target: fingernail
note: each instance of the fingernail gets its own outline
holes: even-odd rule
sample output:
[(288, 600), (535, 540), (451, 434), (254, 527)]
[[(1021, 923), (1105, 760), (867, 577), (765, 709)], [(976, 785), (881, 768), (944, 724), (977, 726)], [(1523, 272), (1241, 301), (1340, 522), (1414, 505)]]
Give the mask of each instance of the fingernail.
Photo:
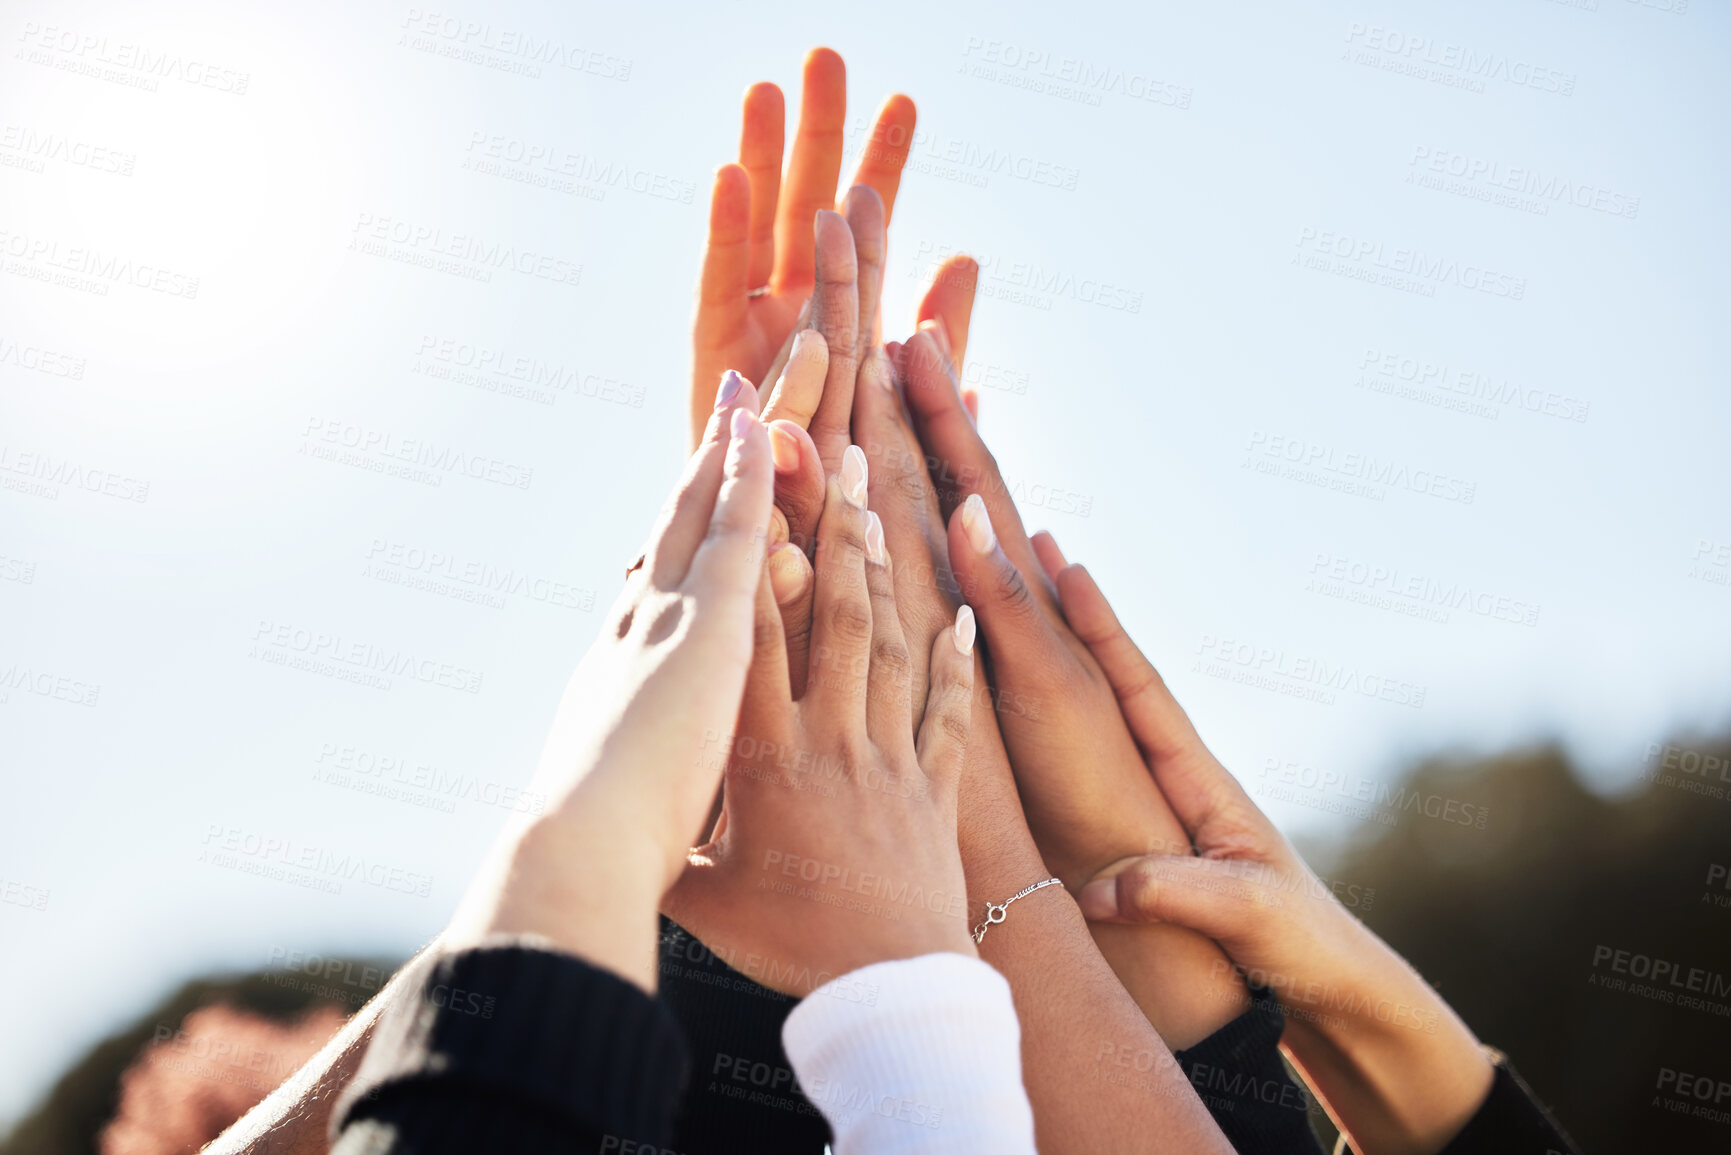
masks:
[(773, 423), (768, 427), (774, 467), (777, 472), (787, 473), (797, 471), (800, 459), (800, 452), (797, 438), (778, 424)]
[(772, 593), (778, 605), (786, 604), (800, 594), (804, 589), (806, 572), (800, 548), (789, 543), (782, 543), (768, 554), (768, 569)]
[(789, 355), (790, 362), (794, 358), (805, 354), (806, 350), (821, 347), (827, 351), (826, 344), (822, 333), (814, 329), (806, 328), (798, 331), (795, 335)]
[(1086, 919), (1108, 919), (1118, 917), (1117, 887), (1116, 878), (1093, 880), (1086, 884), (1077, 895), (1078, 906)]
[(971, 656), (976, 636), (976, 623), (974, 613), (968, 605), (964, 604), (958, 608), (952, 634), (955, 645), (964, 657)]
[(853, 504), (863, 507), (867, 499), (867, 462), (863, 451), (856, 445), (850, 445), (845, 449), (840, 478), (841, 486), (844, 494)]
[(877, 512), (867, 510), (867, 523), (865, 537), (869, 559), (875, 564), (888, 565), (888, 557), (881, 520)]
[(715, 408), (720, 409), (731, 403), (737, 395), (745, 379), (736, 371), (730, 369), (723, 374), (715, 401)]
[(735, 439), (745, 438), (757, 421), (757, 416), (747, 408), (741, 407), (734, 411), (731, 418), (731, 436)]
[(934, 317), (920, 323), (919, 329), (930, 331), (934, 339), (947, 360), (952, 356), (952, 350), (946, 325), (941, 317)]
[(977, 553), (984, 555), (990, 554), (995, 547), (996, 537), (983, 499), (976, 493), (969, 496), (962, 505), (962, 524), (970, 543)]

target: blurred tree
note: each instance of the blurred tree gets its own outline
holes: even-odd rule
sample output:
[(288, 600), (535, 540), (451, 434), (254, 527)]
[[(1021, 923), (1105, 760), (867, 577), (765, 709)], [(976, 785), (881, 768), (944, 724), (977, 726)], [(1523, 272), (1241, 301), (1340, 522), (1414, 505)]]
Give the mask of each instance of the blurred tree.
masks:
[(1731, 1152), (1731, 741), (1662, 745), (1642, 770), (1650, 780), (1631, 796), (1608, 800), (1585, 789), (1560, 750), (1549, 747), (1478, 761), (1430, 760), (1403, 782), (1407, 794), (1489, 808), (1484, 830), (1404, 810), (1397, 825), (1318, 863), (1329, 877), (1377, 889), (1365, 921), (1423, 973), (1486, 1043), (1501, 1048), (1586, 1152)]

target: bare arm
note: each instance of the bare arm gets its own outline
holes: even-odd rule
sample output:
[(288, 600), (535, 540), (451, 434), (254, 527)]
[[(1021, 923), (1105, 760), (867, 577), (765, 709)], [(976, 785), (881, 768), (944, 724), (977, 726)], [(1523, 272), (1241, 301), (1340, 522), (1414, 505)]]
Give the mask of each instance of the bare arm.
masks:
[[(1062, 887), (1048, 887), (1016, 903), (980, 942), (980, 954), (1009, 980), (1022, 1027), (1024, 1081), (1034, 1110), (1039, 1149), (1047, 1154), (1145, 1149), (1156, 1142), (1162, 1150), (1228, 1152), (1231, 1148), (1182, 1074), (1169, 1049), (1102, 956), (1073, 899)], [(879, 513), (895, 572), (897, 606), (916, 666), (933, 636), (952, 619), (959, 590), (950, 563), (947, 531), (919, 444), (904, 419), (900, 398), (888, 383), (889, 359), (879, 354), (864, 369), (854, 397), (853, 436), (871, 462), (871, 507)], [(989, 695), (976, 692), (968, 758), (958, 804), (958, 832), (972, 919), (981, 918), (987, 901), (1001, 902), (1034, 882), (1053, 876), (1029, 832)], [(924, 680), (925, 670), (915, 668), (915, 685)]]
[[(1061, 885), (1043, 889), (1012, 905), (980, 942), (979, 953), (1008, 979), (1022, 1027), (1024, 1081), (1033, 1107), (1039, 1150), (1046, 1153), (1115, 1151), (1228, 1152), (1232, 1150), (1163, 1041), (1102, 956), (1074, 900)], [(977, 920), (987, 901), (1000, 902), (1050, 874), (1033, 842), (1012, 789), (1007, 797), (992, 781), (1010, 782), (1010, 770), (994, 725), (981, 725), (991, 714), (977, 699), (975, 728), (988, 730), (979, 755), (985, 766), (971, 760), (962, 800), (962, 846), (971, 910)]]

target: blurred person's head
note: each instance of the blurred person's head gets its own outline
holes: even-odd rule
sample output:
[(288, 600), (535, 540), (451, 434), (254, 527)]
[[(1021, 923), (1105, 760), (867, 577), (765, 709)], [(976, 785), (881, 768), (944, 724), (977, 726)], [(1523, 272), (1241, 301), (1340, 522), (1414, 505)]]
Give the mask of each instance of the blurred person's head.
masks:
[(294, 1022), (280, 1022), (225, 1004), (216, 1004), (189, 1013), (175, 1030), (163, 1026), (122, 1076), (117, 1113), (100, 1136), (101, 1155), (177, 1155), (195, 1153), (266, 1096), (326, 1043), (344, 1023), (346, 1015), (334, 1006), (315, 1007)]

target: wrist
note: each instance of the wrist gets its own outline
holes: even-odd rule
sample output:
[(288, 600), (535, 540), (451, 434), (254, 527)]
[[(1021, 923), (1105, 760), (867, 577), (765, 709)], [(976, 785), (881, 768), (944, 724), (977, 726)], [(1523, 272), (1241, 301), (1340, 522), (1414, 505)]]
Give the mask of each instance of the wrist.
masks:
[(1027, 824), (1045, 861), (1073, 892), (1114, 864), (1150, 855), (1189, 855), (1195, 852), (1190, 839), (1180, 830), (1162, 798), (1150, 800), (1140, 793), (1117, 800), (1109, 813), (1098, 813), (1085, 831), (1077, 829), (1075, 822), (1060, 814), (1050, 820), (1038, 810), (1028, 814)]
[(556, 817), (538, 818), (505, 839), (465, 899), (446, 936), (451, 950), (474, 945), (495, 935), (539, 939), (549, 948), (577, 955), (653, 992), (656, 976), (657, 907), (665, 888), (664, 850), (651, 839), (634, 835), (624, 823), (602, 830)]
[(1279, 993), (1288, 1024), (1282, 1041), (1317, 1092), (1361, 1151), (1422, 1153), (1439, 1151), (1469, 1120), (1487, 1095), (1494, 1074), (1491, 1062), (1468, 1027), (1406, 961), (1349, 916), (1360, 941), (1324, 973), (1340, 977)]

